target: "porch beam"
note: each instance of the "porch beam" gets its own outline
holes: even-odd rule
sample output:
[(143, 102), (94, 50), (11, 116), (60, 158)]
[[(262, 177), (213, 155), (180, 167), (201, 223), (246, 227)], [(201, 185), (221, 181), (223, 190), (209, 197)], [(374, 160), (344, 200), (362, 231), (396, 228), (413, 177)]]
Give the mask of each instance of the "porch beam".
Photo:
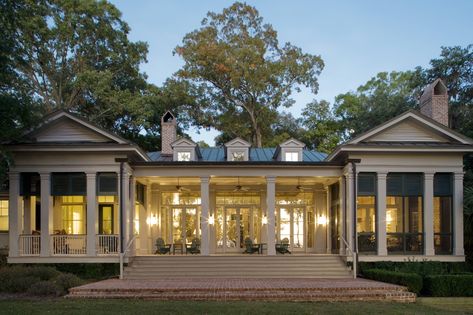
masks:
[(201, 255), (205, 256), (209, 255), (210, 244), (209, 229), (209, 207), (210, 203), (209, 190), (209, 183), (210, 179), (207, 175), (200, 178), (201, 186)]
[(98, 210), (97, 209), (96, 186), (96, 172), (86, 172), (87, 188), (87, 215), (86, 219), (87, 229), (87, 237), (86, 250), (88, 256), (96, 256), (96, 236), (98, 233), (97, 214)]
[(276, 189), (275, 185), (276, 181), (276, 176), (267, 176), (266, 178), (267, 186), (266, 199), (267, 217), (268, 221), (267, 228), (267, 255), (276, 255), (275, 244), (275, 197)]

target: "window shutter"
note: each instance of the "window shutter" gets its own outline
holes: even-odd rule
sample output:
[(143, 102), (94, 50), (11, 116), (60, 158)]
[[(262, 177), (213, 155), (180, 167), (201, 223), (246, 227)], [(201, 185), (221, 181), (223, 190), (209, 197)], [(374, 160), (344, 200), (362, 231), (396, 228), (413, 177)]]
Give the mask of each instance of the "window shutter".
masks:
[(85, 173), (53, 173), (51, 180), (51, 195), (56, 196), (69, 196), (67, 195), (86, 196), (86, 177)]
[(387, 179), (387, 195), (390, 196), (398, 196), (402, 195), (403, 190), (402, 187), (402, 175), (400, 174), (388, 174)]
[(56, 196), (58, 196), (69, 195), (69, 191), (70, 191), (68, 175), (67, 173), (53, 173), (51, 177), (51, 195)]
[(117, 195), (117, 174), (115, 173), (100, 173), (97, 178), (98, 180), (97, 190), (97, 194), (102, 196), (107, 195)]
[(409, 196), (416, 196), (423, 195), (423, 176), (420, 174), (405, 174), (404, 177), (404, 186), (405, 188), (404, 195)]
[(376, 175), (371, 173), (360, 173), (358, 176), (358, 194), (361, 195), (376, 195)]
[(437, 196), (450, 196), (453, 194), (452, 181), (452, 174), (450, 173), (438, 173), (434, 175), (434, 195)]

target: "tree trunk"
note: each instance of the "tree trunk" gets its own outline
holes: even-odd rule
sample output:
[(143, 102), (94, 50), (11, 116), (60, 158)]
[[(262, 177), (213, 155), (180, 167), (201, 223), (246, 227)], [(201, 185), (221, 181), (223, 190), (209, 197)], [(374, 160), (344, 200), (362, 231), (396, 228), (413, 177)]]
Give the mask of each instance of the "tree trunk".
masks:
[(261, 148), (262, 146), (262, 139), (261, 130), (256, 118), (254, 111), (250, 111), (246, 108), (248, 112), (251, 119), (252, 127), (253, 125), (254, 135), (255, 139), (254, 139), (256, 143), (255, 144), (257, 148)]

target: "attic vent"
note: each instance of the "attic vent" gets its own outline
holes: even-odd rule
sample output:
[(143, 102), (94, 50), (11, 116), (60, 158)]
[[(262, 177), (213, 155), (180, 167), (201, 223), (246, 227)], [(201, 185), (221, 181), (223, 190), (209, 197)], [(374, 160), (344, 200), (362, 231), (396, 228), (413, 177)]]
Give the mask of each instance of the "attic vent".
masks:
[(434, 95), (446, 95), (447, 93), (447, 91), (445, 85), (440, 83), (440, 81), (435, 85), (434, 90)]
[(163, 117), (163, 122), (168, 122), (173, 121), (175, 117), (168, 111), (168, 113), (167, 111)]

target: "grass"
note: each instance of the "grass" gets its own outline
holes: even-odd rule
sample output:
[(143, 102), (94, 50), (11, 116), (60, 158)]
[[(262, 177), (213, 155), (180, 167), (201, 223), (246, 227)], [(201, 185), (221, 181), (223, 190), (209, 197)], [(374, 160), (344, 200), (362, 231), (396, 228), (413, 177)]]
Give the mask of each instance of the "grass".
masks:
[(0, 300), (0, 314), (134, 314), (256, 314), (260, 315), (269, 314), (295, 314), (299, 315), (306, 314), (378, 314), (383, 313), (383, 315), (398, 314), (465, 314), (473, 312), (473, 298), (419, 298), (417, 303), (409, 304), (382, 302), (347, 302), (343, 303), (317, 302), (312, 303), (304, 302), (202, 302), (180, 301), (169, 301), (165, 302), (157, 301), (127, 300), (68, 300), (62, 299), (38, 299), (34, 300), (24, 299)]

